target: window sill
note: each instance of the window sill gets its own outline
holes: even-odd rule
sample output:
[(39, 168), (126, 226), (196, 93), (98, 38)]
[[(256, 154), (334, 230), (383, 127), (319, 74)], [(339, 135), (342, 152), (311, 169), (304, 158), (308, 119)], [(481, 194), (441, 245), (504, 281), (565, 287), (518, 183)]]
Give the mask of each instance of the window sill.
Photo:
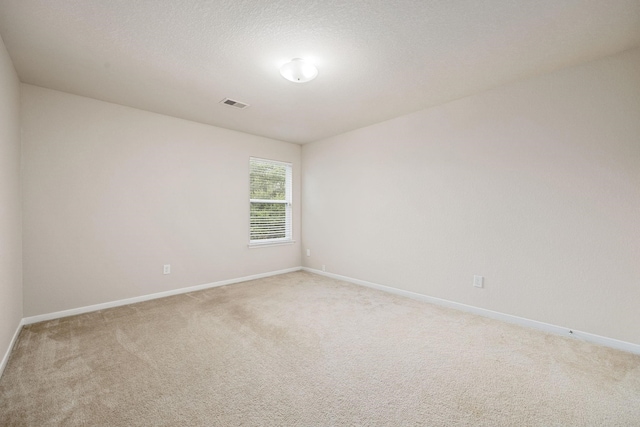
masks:
[(296, 243), (296, 241), (294, 240), (289, 240), (285, 241), (274, 242), (256, 243), (252, 243), (248, 244), (249, 249), (264, 247), (276, 246), (289, 245)]

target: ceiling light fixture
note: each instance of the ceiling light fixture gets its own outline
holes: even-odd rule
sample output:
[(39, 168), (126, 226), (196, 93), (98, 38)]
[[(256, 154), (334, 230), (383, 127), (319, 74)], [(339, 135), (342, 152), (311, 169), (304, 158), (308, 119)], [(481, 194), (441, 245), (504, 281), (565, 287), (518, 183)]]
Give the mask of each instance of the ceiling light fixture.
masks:
[(317, 77), (318, 71), (316, 67), (312, 64), (299, 58), (295, 58), (285, 64), (280, 68), (280, 72), (283, 77), (291, 82), (302, 83), (310, 81)]

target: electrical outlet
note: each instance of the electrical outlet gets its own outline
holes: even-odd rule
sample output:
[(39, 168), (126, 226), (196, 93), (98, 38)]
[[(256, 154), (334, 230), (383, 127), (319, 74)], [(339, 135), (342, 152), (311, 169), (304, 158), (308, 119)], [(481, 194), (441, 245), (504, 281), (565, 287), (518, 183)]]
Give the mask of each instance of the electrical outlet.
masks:
[(322, 265), (322, 271), (325, 272), (326, 270), (326, 266), (324, 265)]
[(311, 252), (310, 249), (307, 249), (306, 252), (306, 256), (309, 257), (311, 256)]
[(483, 276), (474, 275), (473, 284), (474, 287), (483, 288)]
[(163, 274), (170, 274), (171, 270), (171, 268), (170, 264), (165, 264), (163, 267)]

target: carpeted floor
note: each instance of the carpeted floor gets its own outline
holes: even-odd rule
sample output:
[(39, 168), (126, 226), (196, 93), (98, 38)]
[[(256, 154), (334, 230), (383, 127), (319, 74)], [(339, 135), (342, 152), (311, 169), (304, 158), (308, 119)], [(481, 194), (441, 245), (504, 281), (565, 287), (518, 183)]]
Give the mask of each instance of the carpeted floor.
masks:
[(303, 272), (298, 272), (26, 326), (21, 334), (0, 383), (0, 426), (467, 426), (640, 426), (640, 356), (507, 324)]

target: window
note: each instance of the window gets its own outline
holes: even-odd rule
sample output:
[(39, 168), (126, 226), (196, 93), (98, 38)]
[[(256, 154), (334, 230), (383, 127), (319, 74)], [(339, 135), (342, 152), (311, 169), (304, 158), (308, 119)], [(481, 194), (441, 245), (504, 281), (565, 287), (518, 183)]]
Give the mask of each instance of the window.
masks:
[(292, 242), (292, 165), (287, 163), (251, 157), (250, 162), (250, 245), (282, 243)]

